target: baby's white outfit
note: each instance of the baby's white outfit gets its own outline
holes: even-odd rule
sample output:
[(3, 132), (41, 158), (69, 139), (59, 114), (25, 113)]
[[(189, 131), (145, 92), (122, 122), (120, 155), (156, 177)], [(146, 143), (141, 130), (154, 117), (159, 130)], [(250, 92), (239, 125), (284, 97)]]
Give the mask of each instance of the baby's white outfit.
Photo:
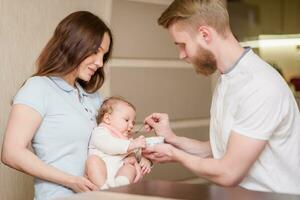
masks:
[(106, 124), (101, 123), (98, 127), (94, 128), (93, 132), (92, 132), (89, 144), (88, 151), (88, 155), (97, 155), (105, 162), (107, 171), (107, 184), (113, 187), (115, 177), (118, 171), (124, 163), (123, 159), (128, 155), (127, 151), (131, 140), (124, 136), (118, 131), (114, 128)]

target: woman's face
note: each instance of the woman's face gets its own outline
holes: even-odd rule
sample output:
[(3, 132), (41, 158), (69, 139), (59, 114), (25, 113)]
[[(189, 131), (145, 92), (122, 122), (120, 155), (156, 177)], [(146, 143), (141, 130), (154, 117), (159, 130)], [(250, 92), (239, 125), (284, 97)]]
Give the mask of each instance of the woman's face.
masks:
[(109, 51), (110, 43), (110, 38), (108, 33), (105, 33), (101, 44), (96, 53), (91, 55), (81, 62), (78, 68), (76, 78), (78, 78), (84, 81), (88, 82), (94, 74), (99, 68), (103, 67), (103, 58), (105, 54)]

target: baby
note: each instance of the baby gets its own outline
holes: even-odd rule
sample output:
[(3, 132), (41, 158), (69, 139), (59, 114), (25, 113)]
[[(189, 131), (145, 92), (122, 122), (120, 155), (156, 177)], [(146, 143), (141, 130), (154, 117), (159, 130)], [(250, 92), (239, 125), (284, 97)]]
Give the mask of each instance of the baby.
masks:
[(145, 158), (142, 157), (139, 163), (137, 161), (134, 155), (134, 151), (146, 147), (145, 137), (141, 136), (135, 139), (132, 139), (133, 129), (135, 122), (136, 113), (135, 108), (131, 103), (120, 97), (110, 97), (103, 102), (97, 117), (98, 126), (93, 130), (89, 144), (88, 153), (88, 158), (86, 164), (86, 169), (85, 173), (91, 182), (98, 186), (100, 190), (129, 184), (134, 182), (140, 177), (140, 173), (145, 174), (150, 172), (151, 168), (151, 162)]

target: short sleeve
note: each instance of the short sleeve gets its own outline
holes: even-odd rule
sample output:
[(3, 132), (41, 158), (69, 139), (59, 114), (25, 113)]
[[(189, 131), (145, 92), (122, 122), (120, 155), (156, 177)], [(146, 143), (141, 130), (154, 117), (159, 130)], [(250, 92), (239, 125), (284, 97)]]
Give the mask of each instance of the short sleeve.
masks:
[(20, 89), (17, 93), (13, 100), (13, 104), (21, 104), (26, 105), (32, 108), (38, 112), (43, 118), (46, 112), (46, 98), (45, 85), (44, 81), (42, 77), (30, 77)]
[(271, 86), (269, 87), (253, 87), (259, 89), (252, 90), (247, 92), (248, 95), (243, 98), (239, 103), (238, 110), (234, 117), (233, 131), (238, 133), (255, 139), (268, 140), (271, 136), (275, 129), (277, 128), (284, 117), (285, 110), (284, 109), (284, 100), (282, 92), (278, 89)]

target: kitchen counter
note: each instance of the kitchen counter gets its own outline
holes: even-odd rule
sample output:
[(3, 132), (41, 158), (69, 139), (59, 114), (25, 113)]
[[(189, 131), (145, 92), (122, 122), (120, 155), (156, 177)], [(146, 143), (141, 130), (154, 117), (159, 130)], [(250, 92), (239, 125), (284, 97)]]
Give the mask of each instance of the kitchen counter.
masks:
[(127, 186), (116, 188), (110, 189), (105, 191), (95, 192), (90, 192), (86, 193), (78, 194), (65, 198), (61, 198), (56, 200), (94, 200), (98, 199), (105, 200), (115, 200), (119, 199), (126, 200), (169, 200), (173, 199), (200, 200), (269, 200), (300, 200), (300, 196), (296, 195), (282, 194), (251, 191), (239, 187), (229, 188), (221, 187), (214, 185), (192, 184), (180, 183), (168, 181), (152, 180), (154, 181), (145, 181)]

